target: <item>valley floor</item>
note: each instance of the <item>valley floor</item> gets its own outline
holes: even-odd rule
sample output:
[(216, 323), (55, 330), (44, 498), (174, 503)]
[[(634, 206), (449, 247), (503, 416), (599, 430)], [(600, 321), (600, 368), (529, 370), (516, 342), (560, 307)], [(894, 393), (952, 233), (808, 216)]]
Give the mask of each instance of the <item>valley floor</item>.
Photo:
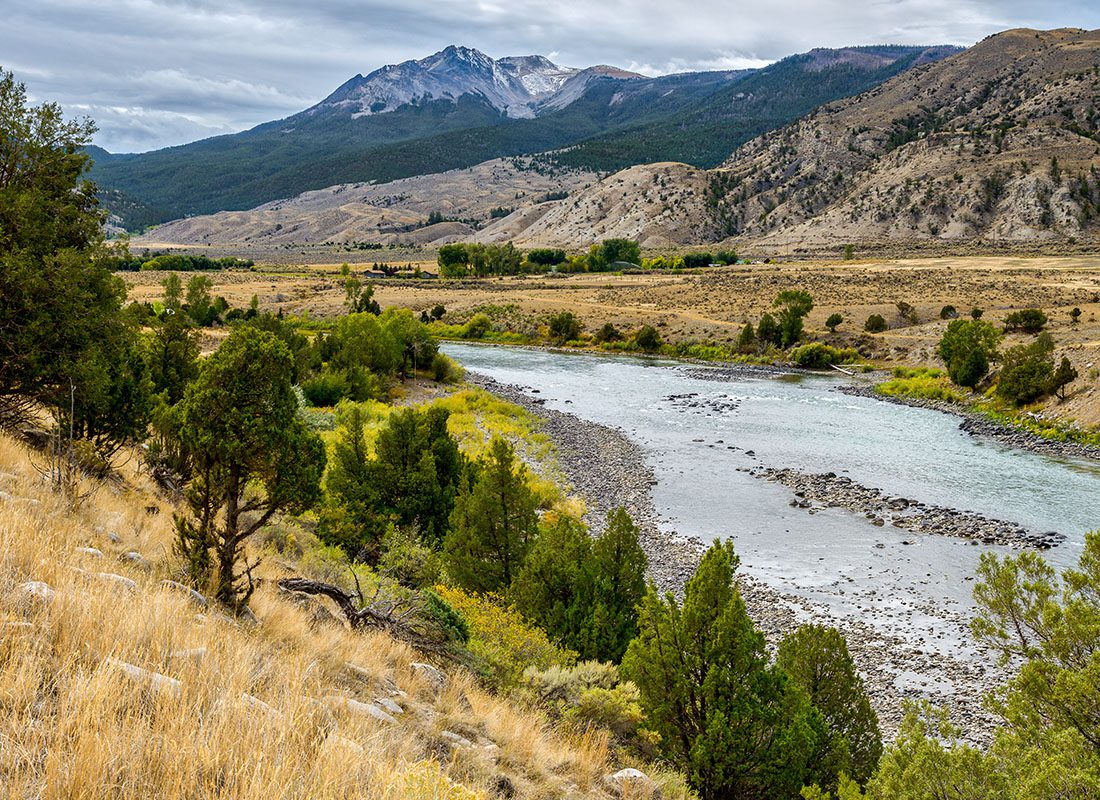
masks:
[[(376, 297), (383, 306), (405, 306), (420, 312), (442, 303), (451, 316), (464, 317), (485, 306), (494, 306), (521, 324), (534, 324), (551, 312), (573, 311), (591, 332), (607, 322), (626, 330), (652, 323), (667, 341), (704, 340), (732, 344), (745, 323), (758, 321), (779, 291), (795, 288), (810, 292), (816, 305), (807, 320), (807, 329), (813, 336), (840, 346), (858, 346), (883, 366), (935, 364), (935, 349), (947, 323), (939, 317), (944, 305), (953, 305), (965, 317), (973, 307), (983, 309), (985, 319), (997, 323), (1013, 308), (1040, 307), (1051, 317), (1049, 328), (1060, 351), (1068, 355), (1081, 373), (1064, 402), (1051, 400), (1045, 412), (1092, 426), (1100, 420), (1100, 256), (1069, 257), (953, 257), (855, 261), (760, 263), (679, 273), (600, 274), (502, 278), (468, 281), (387, 279), (375, 280)], [(246, 306), (254, 294), (264, 309), (282, 308), (285, 313), (325, 317), (341, 313), (344, 296), (337, 265), (332, 263), (303, 266), (258, 267), (252, 272), (211, 273), (215, 294), (223, 294), (232, 306)], [(134, 300), (156, 300), (161, 296), (161, 272), (125, 273)], [(892, 327), (883, 334), (863, 334), (863, 324), (871, 314), (881, 314)], [(917, 325), (904, 322), (898, 315), (897, 302), (910, 303), (917, 315)], [(825, 318), (835, 312), (845, 317), (835, 336), (824, 329)], [(1071, 326), (1069, 313), (1075, 306), (1082, 310), (1079, 324)], [(403, 262), (432, 267), (420, 257)]]

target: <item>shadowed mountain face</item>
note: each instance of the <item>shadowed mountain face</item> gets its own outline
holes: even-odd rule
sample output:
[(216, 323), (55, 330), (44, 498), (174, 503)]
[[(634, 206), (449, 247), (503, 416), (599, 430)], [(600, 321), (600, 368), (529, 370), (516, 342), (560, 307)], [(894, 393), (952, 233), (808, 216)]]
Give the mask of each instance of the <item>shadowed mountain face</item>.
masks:
[(944, 57), (951, 49), (910, 47), (848, 48), (795, 56), (763, 70), (694, 73), (648, 78), (606, 65), (579, 69), (558, 66), (538, 55), (494, 59), (470, 48), (450, 47), (428, 58), (389, 66), (348, 81), (320, 103), (296, 115), (243, 132), (142, 154), (111, 155), (95, 147), (93, 178), (100, 184), (106, 206), (132, 229), (174, 218), (243, 208), (342, 183), (382, 182), (464, 168), (492, 159), (569, 149), (554, 156), (557, 166), (606, 173), (637, 164), (673, 160), (711, 168), (753, 136), (782, 125), (820, 104), (867, 89), (922, 61)]

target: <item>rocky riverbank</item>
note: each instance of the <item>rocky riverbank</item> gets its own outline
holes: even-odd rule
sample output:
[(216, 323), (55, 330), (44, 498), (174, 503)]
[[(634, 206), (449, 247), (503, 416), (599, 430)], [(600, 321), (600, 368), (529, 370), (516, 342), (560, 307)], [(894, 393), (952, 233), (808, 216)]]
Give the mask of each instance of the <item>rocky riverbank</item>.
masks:
[(1061, 441), (1040, 436), (1017, 426), (997, 422), (957, 404), (944, 401), (883, 395), (875, 390), (873, 385), (844, 385), (836, 389), (848, 395), (867, 397), (896, 404), (933, 410), (959, 417), (961, 430), (971, 435), (988, 438), (1008, 446), (1044, 455), (1062, 458), (1080, 458), (1100, 460), (1100, 447), (1069, 441)]
[[(779, 591), (743, 572), (738, 577), (748, 611), (772, 646), (802, 623), (817, 622), (839, 628), (846, 637), (853, 657), (865, 678), (868, 692), (879, 716), (884, 738), (892, 741), (901, 720), (903, 701), (924, 698), (947, 706), (954, 721), (972, 742), (985, 743), (993, 722), (981, 703), (981, 697), (1003, 679), (1003, 675), (984, 659), (955, 657), (935, 648), (935, 643), (903, 638), (857, 617), (837, 618), (806, 599)], [(472, 372), (467, 380), (529, 411), (545, 421), (545, 431), (556, 442), (558, 466), (588, 506), (586, 521), (595, 532), (602, 529), (608, 511), (623, 505), (641, 529), (641, 542), (649, 558), (651, 578), (660, 590), (681, 594), (708, 544), (696, 537), (682, 537), (661, 530), (650, 492), (655, 479), (642, 450), (621, 431), (591, 422), (568, 413), (546, 408), (543, 400), (534, 398), (520, 387), (503, 384)], [(966, 621), (937, 608), (913, 608), (921, 614), (940, 614), (955, 630), (964, 635)]]
[(867, 517), (876, 526), (888, 525), (916, 533), (959, 537), (986, 544), (1047, 549), (1063, 542), (1066, 536), (1053, 531), (1040, 533), (1010, 522), (971, 512), (927, 504), (904, 497), (888, 495), (880, 490), (855, 483), (851, 478), (833, 473), (810, 474), (787, 468), (760, 467), (741, 469), (752, 476), (781, 484), (791, 489), (795, 496), (790, 505), (813, 513), (824, 508), (844, 508)]

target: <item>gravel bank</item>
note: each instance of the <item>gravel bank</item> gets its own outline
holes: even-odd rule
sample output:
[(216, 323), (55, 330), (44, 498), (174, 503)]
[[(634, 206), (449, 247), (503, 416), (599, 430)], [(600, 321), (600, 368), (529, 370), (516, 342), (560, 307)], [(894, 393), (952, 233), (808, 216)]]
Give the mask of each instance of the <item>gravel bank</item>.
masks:
[[(819, 622), (840, 628), (865, 679), (886, 740), (893, 740), (902, 716), (902, 701), (925, 698), (948, 706), (952, 718), (974, 743), (987, 743), (993, 720), (981, 706), (981, 696), (1005, 678), (986, 661), (954, 657), (886, 632), (862, 619), (835, 617), (804, 598), (781, 592), (742, 572), (738, 578), (749, 613), (772, 645), (804, 622)], [(522, 387), (505, 385), (471, 371), (468, 381), (525, 408), (545, 421), (545, 431), (557, 444), (558, 465), (589, 508), (586, 521), (595, 532), (601, 530), (608, 510), (625, 506), (641, 529), (641, 542), (649, 558), (651, 579), (662, 590), (680, 595), (707, 545), (697, 537), (683, 537), (661, 532), (651, 496), (654, 474), (646, 463), (644, 452), (621, 431), (581, 419), (575, 415), (545, 408), (544, 402), (525, 393)], [(966, 621), (936, 608), (919, 609), (942, 616), (961, 631)]]
[(889, 525), (917, 533), (953, 536), (987, 544), (1048, 549), (1064, 541), (1065, 536), (1056, 532), (1039, 533), (1007, 521), (991, 518), (972, 512), (926, 504), (909, 498), (887, 495), (880, 490), (855, 483), (850, 478), (832, 473), (811, 474), (787, 468), (762, 467), (742, 470), (753, 476), (780, 483), (793, 491), (795, 496), (790, 506), (807, 509), (811, 514), (825, 507), (844, 508), (867, 517), (875, 526)]

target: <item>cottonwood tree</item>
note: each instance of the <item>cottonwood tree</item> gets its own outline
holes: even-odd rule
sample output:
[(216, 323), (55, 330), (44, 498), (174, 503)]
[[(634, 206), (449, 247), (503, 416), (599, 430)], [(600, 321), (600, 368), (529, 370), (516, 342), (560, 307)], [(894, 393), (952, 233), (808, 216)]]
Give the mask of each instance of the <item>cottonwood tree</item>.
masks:
[(167, 417), (168, 435), (176, 438), (189, 463), (191, 479), (185, 493), (189, 514), (176, 516), (177, 549), (184, 558), (193, 582), (205, 585), (219, 601), (234, 608), (246, 603), (252, 592), (251, 564), (241, 554), (246, 541), (278, 512), (301, 513), (313, 506), (320, 497), (320, 480), (325, 464), (325, 446), (298, 416), (298, 403), (290, 381), (293, 365), (289, 351), (274, 335), (248, 326), (238, 327), (204, 363), (198, 377), (187, 387), (183, 398)]
[(789, 347), (795, 344), (801, 339), (803, 331), (803, 321), (805, 317), (814, 307), (812, 297), (808, 292), (801, 290), (786, 290), (779, 293), (773, 302), (773, 306), (779, 309), (778, 324), (778, 344), (785, 348)]
[(950, 322), (938, 346), (938, 351), (946, 366), (951, 380), (958, 385), (973, 389), (988, 374), (990, 362), (998, 357), (997, 350), (1001, 340), (1001, 334), (992, 324), (975, 319), (969, 320), (956, 319)]

